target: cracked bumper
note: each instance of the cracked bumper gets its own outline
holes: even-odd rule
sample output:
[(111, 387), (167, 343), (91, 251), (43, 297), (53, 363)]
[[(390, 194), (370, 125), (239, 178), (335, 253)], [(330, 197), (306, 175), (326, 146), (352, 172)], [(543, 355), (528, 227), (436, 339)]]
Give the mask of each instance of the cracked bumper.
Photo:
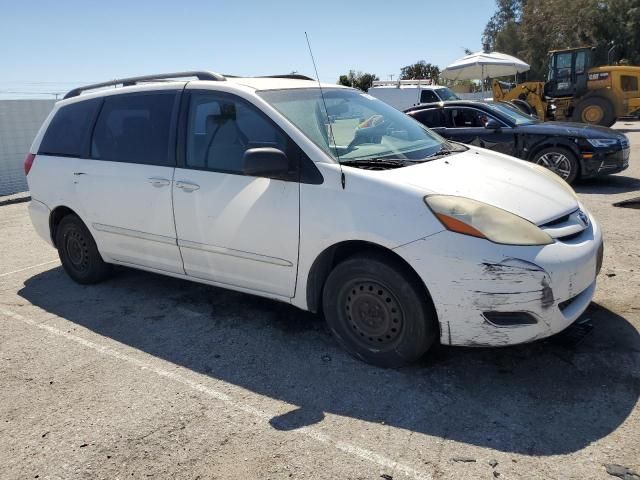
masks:
[[(561, 331), (577, 320), (589, 304), (595, 291), (597, 270), (599, 266), (598, 254), (602, 247), (602, 235), (596, 222), (591, 218), (590, 226), (577, 237), (567, 241), (559, 241), (547, 246), (523, 247), (500, 245), (491, 242), (446, 231), (399, 247), (394, 250), (415, 268), (429, 290), (437, 312), (440, 325), (441, 343), (453, 345), (502, 346), (528, 342), (549, 336)], [(501, 326), (492, 323), (483, 315), (487, 312), (513, 312), (526, 313), (535, 323)]]
[(602, 175), (618, 173), (628, 168), (630, 155), (630, 149), (628, 146), (623, 149), (609, 152), (597, 152), (591, 159), (583, 159), (581, 178), (589, 178)]

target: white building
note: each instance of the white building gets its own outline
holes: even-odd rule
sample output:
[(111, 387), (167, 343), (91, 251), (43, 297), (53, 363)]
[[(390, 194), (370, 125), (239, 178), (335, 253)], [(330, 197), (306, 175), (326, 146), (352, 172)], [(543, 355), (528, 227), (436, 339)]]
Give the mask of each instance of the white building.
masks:
[(28, 190), (23, 168), (23, 161), (34, 138), (43, 121), (52, 109), (55, 100), (0, 100), (0, 196), (12, 194)]

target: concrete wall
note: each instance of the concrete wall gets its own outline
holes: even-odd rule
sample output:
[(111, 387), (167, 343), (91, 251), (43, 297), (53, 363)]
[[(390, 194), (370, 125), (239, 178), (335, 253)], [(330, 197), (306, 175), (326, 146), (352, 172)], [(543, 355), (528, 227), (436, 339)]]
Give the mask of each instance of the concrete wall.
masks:
[(26, 177), (24, 176), (23, 163), (33, 140), (44, 120), (53, 108), (54, 100), (0, 100), (0, 196), (26, 191), (27, 187)]

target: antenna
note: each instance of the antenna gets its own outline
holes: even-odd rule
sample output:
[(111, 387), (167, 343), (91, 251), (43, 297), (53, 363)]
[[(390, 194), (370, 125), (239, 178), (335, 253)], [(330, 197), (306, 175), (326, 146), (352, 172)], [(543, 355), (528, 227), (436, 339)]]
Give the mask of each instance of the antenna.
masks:
[(329, 130), (329, 134), (333, 143), (341, 174), (341, 184), (343, 189), (345, 189), (345, 176), (343, 171), (341, 162), (340, 157), (337, 150), (337, 146), (333, 132), (323, 91), (320, 80), (315, 60), (313, 55), (312, 50), (310, 43), (309, 36), (305, 30), (305, 35), (307, 44), (314, 68), (315, 73), (323, 104)]

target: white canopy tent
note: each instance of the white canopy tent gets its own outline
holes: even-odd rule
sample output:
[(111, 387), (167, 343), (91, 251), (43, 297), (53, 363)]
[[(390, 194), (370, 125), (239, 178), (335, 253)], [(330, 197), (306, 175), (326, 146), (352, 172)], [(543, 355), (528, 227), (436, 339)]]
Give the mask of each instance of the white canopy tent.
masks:
[(478, 52), (466, 56), (454, 62), (445, 68), (441, 73), (441, 77), (454, 81), (459, 80), (474, 80), (479, 79), (483, 81), (483, 86), (485, 78), (491, 78), (514, 75), (528, 71), (530, 66), (518, 58), (498, 52), (484, 53), (486, 52)]

